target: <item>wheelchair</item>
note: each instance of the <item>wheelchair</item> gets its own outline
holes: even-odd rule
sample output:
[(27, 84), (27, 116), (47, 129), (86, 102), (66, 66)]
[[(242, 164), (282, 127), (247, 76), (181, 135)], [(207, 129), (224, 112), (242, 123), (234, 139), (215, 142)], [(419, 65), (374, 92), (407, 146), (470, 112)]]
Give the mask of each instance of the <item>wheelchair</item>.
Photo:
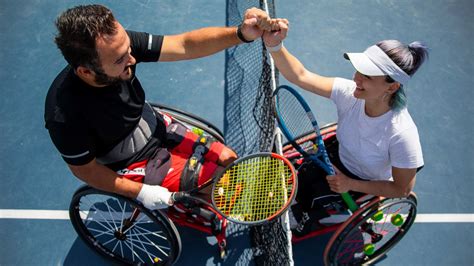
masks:
[[(226, 254), (226, 234), (227, 220), (223, 218), (212, 208), (197, 202), (178, 203), (166, 210), (149, 210), (136, 200), (124, 197), (120, 195), (103, 191), (84, 185), (74, 193), (69, 209), (70, 220), (79, 237), (93, 250), (118, 264), (135, 265), (171, 265), (178, 260), (182, 248), (180, 236), (175, 224), (192, 228), (214, 236), (217, 240), (219, 252), (222, 259)], [(157, 104), (151, 104), (156, 111), (168, 114), (199, 135), (211, 136), (224, 144), (224, 136), (215, 126), (201, 118), (174, 108)]]
[[(359, 207), (353, 214), (347, 209), (342, 199), (325, 205), (326, 210), (331, 216), (320, 220), (324, 227), (311, 232), (307, 235), (300, 237), (293, 236), (292, 240), (295, 244), (303, 240), (327, 233), (334, 232), (325, 249), (323, 257), (325, 265), (361, 265), (374, 263), (384, 257), (388, 251), (400, 241), (414, 223), (417, 211), (417, 196), (413, 192), (406, 198), (386, 198), (368, 195), (364, 195), (354, 201)], [(338, 144), (336, 136), (337, 124), (333, 123), (321, 128), (321, 134), (331, 158), (331, 151), (330, 147)], [(284, 156), (294, 162), (302, 159), (300, 154), (289, 144), (283, 146)], [(315, 134), (311, 132), (297, 138), (297, 142), (303, 147), (311, 149)]]
[[(226, 254), (226, 229), (228, 221), (211, 208), (200, 203), (176, 204), (166, 210), (149, 210), (135, 200), (112, 193), (101, 191), (85, 185), (74, 193), (69, 209), (71, 223), (79, 236), (92, 250), (118, 264), (139, 265), (171, 265), (178, 260), (182, 249), (180, 236), (175, 224), (192, 228), (214, 236), (218, 244), (218, 252), (222, 259)], [(334, 232), (325, 249), (323, 262), (327, 265), (357, 265), (373, 263), (381, 258), (402, 239), (415, 221), (417, 201), (416, 195), (412, 193), (409, 197), (392, 199), (367, 195), (355, 200), (360, 208), (353, 213), (344, 208), (344, 202), (335, 202), (329, 205), (327, 210), (331, 216), (320, 221), (327, 226), (302, 237), (293, 236), (292, 243), (297, 243), (306, 239), (331, 232)], [(151, 104), (156, 111), (168, 114), (198, 134), (212, 137), (225, 144), (222, 133), (213, 125), (201, 118), (168, 106)], [(327, 146), (336, 141), (336, 123), (320, 129)], [(302, 156), (289, 145), (283, 145), (283, 155), (294, 162)], [(299, 137), (298, 142), (311, 142), (315, 136), (309, 133)]]

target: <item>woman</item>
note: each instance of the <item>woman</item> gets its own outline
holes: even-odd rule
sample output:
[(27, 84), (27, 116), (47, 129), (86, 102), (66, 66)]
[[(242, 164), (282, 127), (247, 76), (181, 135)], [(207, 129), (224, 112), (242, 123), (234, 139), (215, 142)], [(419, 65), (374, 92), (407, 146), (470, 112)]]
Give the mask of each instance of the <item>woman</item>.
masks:
[(321, 207), (312, 203), (313, 199), (332, 192), (341, 193), (351, 191), (387, 197), (404, 197), (409, 195), (415, 184), (417, 169), (423, 166), (423, 158), (417, 128), (406, 107), (406, 98), (404, 87), (428, 56), (427, 48), (419, 42), (413, 42), (407, 46), (396, 40), (386, 40), (369, 47), (362, 53), (347, 53), (343, 56), (352, 63), (356, 71), (352, 80), (322, 76), (310, 71), (282, 45), (282, 41), (286, 36), (289, 23), (285, 20), (278, 20), (279, 32), (267, 32), (262, 36), (266, 46), (273, 58), (276, 66), (288, 81), (304, 89), (330, 99), (336, 104), (338, 117), (337, 137), (339, 142), (338, 152), (340, 163), (336, 169), (336, 175), (326, 177), (327, 182), (323, 182), (327, 190), (315, 192), (313, 188), (321, 189), (321, 184), (307, 186), (319, 178), (315, 178), (315, 165), (305, 166), (299, 172), (300, 190), (297, 199), (300, 210), (293, 208), (294, 214), (299, 223), (293, 232), (297, 235), (307, 234), (314, 225), (318, 225), (317, 220), (327, 215), (320, 212)]

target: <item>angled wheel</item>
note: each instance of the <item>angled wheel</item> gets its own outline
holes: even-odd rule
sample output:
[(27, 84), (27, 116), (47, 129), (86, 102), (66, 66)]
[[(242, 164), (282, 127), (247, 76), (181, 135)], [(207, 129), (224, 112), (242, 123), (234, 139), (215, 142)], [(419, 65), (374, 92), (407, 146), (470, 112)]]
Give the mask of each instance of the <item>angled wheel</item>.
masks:
[(159, 211), (150, 211), (135, 201), (119, 195), (98, 190), (84, 185), (76, 191), (70, 204), (69, 215), (74, 228), (83, 241), (91, 248), (100, 254), (121, 264), (162, 265), (169, 265), (174, 263), (179, 257), (181, 246), (179, 235), (173, 223)]
[(347, 221), (343, 223), (330, 239), (326, 247), (324, 254), (324, 259), (325, 265), (356, 265), (369, 264), (378, 260), (394, 246), (398, 243), (410, 228), (415, 220), (417, 201), (415, 193), (406, 198), (390, 198), (373, 201), (355, 212)]

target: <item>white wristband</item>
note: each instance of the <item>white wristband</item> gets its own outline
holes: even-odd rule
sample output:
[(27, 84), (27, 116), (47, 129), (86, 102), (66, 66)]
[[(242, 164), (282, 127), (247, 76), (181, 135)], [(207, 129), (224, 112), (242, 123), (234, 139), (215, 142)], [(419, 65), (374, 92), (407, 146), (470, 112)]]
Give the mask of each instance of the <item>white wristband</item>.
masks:
[(265, 46), (267, 51), (270, 52), (275, 52), (280, 51), (283, 46), (283, 41), (281, 42), (277, 45), (272, 47), (270, 47), (266, 45)]

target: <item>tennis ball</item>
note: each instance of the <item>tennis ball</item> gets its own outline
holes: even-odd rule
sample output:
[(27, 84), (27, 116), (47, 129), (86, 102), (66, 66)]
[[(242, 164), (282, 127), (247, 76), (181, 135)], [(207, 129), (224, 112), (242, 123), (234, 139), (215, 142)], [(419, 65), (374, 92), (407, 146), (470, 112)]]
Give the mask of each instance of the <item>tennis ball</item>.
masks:
[(193, 127), (192, 130), (192, 132), (200, 136), (202, 136), (204, 132), (203, 130), (199, 128)]
[(154, 260), (155, 263), (157, 263), (161, 260), (159, 258), (155, 257)]
[(400, 215), (402, 214), (394, 214), (396, 215), (392, 215), (391, 219), (391, 223), (396, 226), (401, 226), (403, 224), (404, 220), (402, 216)]
[(369, 256), (373, 254), (374, 254), (375, 250), (375, 246), (373, 244), (369, 243), (370, 244), (365, 244), (363, 250), (364, 254), (368, 255)]
[(377, 221), (375, 222), (382, 220), (382, 219), (384, 215), (382, 210), (380, 210), (374, 214), (371, 218), (373, 219), (371, 220)]

